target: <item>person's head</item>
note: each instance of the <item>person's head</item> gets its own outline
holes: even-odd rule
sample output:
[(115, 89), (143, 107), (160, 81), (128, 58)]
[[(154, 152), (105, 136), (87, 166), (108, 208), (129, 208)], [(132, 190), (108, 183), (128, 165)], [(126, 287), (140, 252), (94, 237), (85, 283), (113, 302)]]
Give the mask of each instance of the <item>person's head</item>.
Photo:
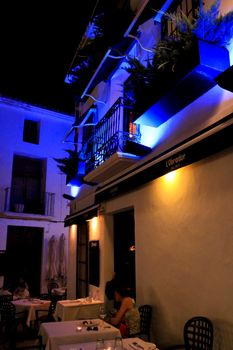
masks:
[(21, 283), (25, 283), (25, 279), (21, 276), (20, 278), (19, 276), (19, 285)]
[(26, 289), (26, 283), (24, 281), (20, 281), (19, 284), (19, 289), (22, 290)]
[(117, 302), (121, 302), (124, 298), (128, 296), (128, 293), (126, 288), (124, 287), (126, 286), (120, 285), (116, 285), (114, 288), (114, 295), (115, 299)]

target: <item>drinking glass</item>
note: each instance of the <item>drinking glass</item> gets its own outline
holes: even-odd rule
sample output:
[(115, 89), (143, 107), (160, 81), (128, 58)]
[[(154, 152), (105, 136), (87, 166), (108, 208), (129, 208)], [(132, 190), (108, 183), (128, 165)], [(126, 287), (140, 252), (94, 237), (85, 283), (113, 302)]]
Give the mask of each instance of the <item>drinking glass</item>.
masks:
[(116, 337), (114, 341), (114, 350), (123, 350), (123, 346), (122, 339), (121, 337)]
[(107, 314), (105, 308), (104, 304), (103, 306), (102, 304), (99, 309), (99, 316), (103, 321), (105, 319)]
[(104, 339), (97, 339), (96, 344), (96, 350), (104, 350), (105, 348), (105, 346)]

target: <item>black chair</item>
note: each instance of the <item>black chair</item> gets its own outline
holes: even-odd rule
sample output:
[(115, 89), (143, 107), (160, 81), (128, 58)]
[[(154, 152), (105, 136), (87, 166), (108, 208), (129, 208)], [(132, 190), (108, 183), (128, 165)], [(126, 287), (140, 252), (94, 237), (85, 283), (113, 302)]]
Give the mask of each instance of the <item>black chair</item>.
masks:
[(5, 300), (4, 301), (2, 300), (0, 304), (0, 324), (1, 344), (7, 349), (13, 349), (15, 348), (16, 340), (20, 333), (19, 330), (19, 326), (21, 325), (22, 329), (21, 336), (25, 336), (27, 328), (26, 324), (26, 320), (27, 314), (24, 312), (17, 312), (16, 314), (16, 308), (14, 304), (9, 301)]
[(48, 310), (42, 309), (35, 310), (36, 314), (36, 326), (39, 331), (40, 324), (44, 322), (55, 322), (54, 314), (56, 307), (57, 301), (60, 300), (56, 297), (51, 296), (51, 302)]
[(0, 304), (1, 302), (2, 301), (13, 301), (13, 294), (8, 294), (10, 295), (0, 295)]
[(145, 305), (147, 304), (139, 306), (140, 320), (140, 333), (139, 337), (145, 340), (150, 341), (150, 331), (151, 325), (152, 311), (152, 307), (149, 305)]
[(165, 349), (168, 350), (178, 349), (193, 350), (213, 350), (213, 343), (214, 333), (212, 321), (207, 318), (202, 316), (197, 316), (190, 319), (185, 323), (183, 333), (184, 340), (184, 344), (180, 344), (171, 346)]
[(39, 297), (41, 301), (42, 300), (50, 300), (51, 299), (51, 295), (48, 293), (41, 293)]
[(51, 281), (47, 283), (47, 285), (48, 293), (51, 294), (53, 289), (55, 288), (59, 288), (59, 287), (58, 283), (54, 281)]
[(29, 350), (34, 349), (43, 350), (44, 348), (44, 347), (42, 343), (42, 337), (37, 335), (36, 336), (30, 337), (27, 339), (25, 339), (20, 341), (16, 341), (15, 345), (9, 350)]

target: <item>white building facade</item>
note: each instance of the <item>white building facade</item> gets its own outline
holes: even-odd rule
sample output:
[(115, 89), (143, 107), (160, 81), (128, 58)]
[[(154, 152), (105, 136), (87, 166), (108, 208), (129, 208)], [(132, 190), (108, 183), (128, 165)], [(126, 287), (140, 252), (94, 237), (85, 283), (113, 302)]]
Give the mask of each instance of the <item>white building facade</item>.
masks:
[[(64, 135), (75, 119), (71, 116), (31, 105), (23, 102), (1, 97), (0, 102), (1, 137), (0, 186), (1, 190), (0, 201), (0, 247), (2, 260), (1, 273), (4, 277), (5, 285), (11, 289), (18, 283), (18, 277), (23, 276), (27, 281), (31, 294), (36, 295), (42, 292), (47, 292), (47, 283), (49, 279), (56, 279), (59, 285), (65, 283), (66, 276), (59, 266), (59, 242), (65, 238), (65, 252), (67, 260), (67, 231), (64, 227), (64, 216), (69, 212), (68, 201), (63, 198), (63, 194), (68, 193), (69, 189), (66, 185), (66, 176), (58, 168), (54, 158), (62, 158), (66, 157), (65, 149), (70, 148), (62, 142)], [(56, 257), (53, 262), (55, 267), (51, 270), (49, 254), (49, 243), (54, 237)], [(65, 268), (67, 268), (67, 262), (63, 261)]]
[[(208, 317), (213, 321), (215, 328), (215, 349), (230, 349), (233, 343), (233, 306), (231, 298), (233, 291), (233, 285), (231, 276), (233, 268), (232, 254), (233, 240), (232, 236), (233, 224), (231, 204), (233, 196), (233, 151), (232, 147), (233, 131), (233, 92), (218, 85), (216, 77), (220, 76), (220, 70), (211, 81), (211, 86), (184, 105), (157, 122), (158, 108), (162, 108), (161, 113), (167, 108), (165, 104), (159, 107), (155, 104), (137, 119), (131, 120), (123, 102), (119, 102), (124, 93), (124, 83), (130, 77), (124, 68), (126, 57), (119, 58), (119, 62), (104, 79), (98, 78), (105, 66), (103, 60), (83, 91), (83, 102), (79, 107), (80, 120), (77, 137), (84, 138), (88, 122), (95, 124), (94, 135), (85, 148), (90, 145), (91, 151), (85, 162), (92, 165), (86, 173), (78, 195), (71, 203), (71, 210), (64, 223), (69, 229), (68, 296), (73, 298), (98, 289), (103, 299), (105, 282), (110, 279), (114, 270), (124, 271), (119, 259), (124, 259), (125, 272), (130, 265), (129, 279), (132, 274), (135, 278), (135, 294), (137, 305), (148, 304), (153, 306), (152, 340), (161, 347), (182, 341), (183, 326), (186, 320), (199, 314)], [(161, 32), (160, 17), (147, 18), (143, 23), (138, 19), (151, 1), (141, 1), (134, 9), (134, 16), (124, 35), (133, 40), (123, 54), (138, 58), (143, 62), (150, 56)], [(95, 260), (99, 268), (99, 278), (93, 285), (90, 280), (93, 267), (88, 252), (83, 259), (80, 237), (84, 237), (85, 249), (90, 250), (91, 243), (97, 241), (99, 245), (99, 256)], [(104, 158), (104, 150), (112, 148), (107, 142), (114, 136), (118, 132), (118, 146), (109, 157)], [(232, 41), (225, 52), (228, 60), (223, 72), (233, 65)], [(221, 5), (222, 15), (233, 10), (230, 0), (222, 0)], [(140, 135), (140, 149), (127, 148), (132, 140), (136, 142), (137, 131)], [(115, 131), (113, 119), (119, 109), (119, 128)], [(84, 271), (80, 266), (80, 261), (89, 263), (88, 271)], [(128, 258), (119, 252), (128, 245)], [(98, 145), (105, 136), (103, 128), (108, 135), (108, 139)], [(171, 106), (173, 96), (169, 96), (167, 106)], [(126, 113), (128, 129), (123, 129)], [(169, 6), (165, 1), (163, 11), (169, 10)], [(107, 58), (114, 60), (112, 51)], [(212, 56), (211, 51), (207, 51), (207, 56)], [(126, 132), (126, 138), (119, 137)], [(197, 91), (202, 86), (197, 84)], [(204, 6), (211, 6), (210, 2)]]

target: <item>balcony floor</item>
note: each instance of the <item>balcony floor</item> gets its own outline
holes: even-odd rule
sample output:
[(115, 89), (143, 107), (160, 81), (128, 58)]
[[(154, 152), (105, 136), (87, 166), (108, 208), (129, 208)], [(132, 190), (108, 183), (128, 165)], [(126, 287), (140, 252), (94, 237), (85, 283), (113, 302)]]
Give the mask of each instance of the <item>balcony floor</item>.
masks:
[(95, 169), (85, 176), (84, 180), (88, 182), (99, 183), (104, 182), (108, 180), (116, 175), (120, 172), (126, 169), (130, 166), (136, 163), (141, 157), (133, 155), (128, 153), (117, 152), (112, 155), (112, 156), (99, 166)]

